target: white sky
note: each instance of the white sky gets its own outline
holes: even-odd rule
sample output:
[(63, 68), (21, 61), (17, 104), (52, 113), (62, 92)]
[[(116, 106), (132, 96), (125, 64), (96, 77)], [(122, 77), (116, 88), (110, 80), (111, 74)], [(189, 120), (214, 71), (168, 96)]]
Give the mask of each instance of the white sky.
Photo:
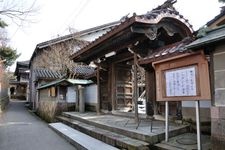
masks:
[[(129, 13), (132, 14), (135, 12), (138, 14), (142, 14), (163, 3), (166, 0), (13, 0), (18, 1), (21, 5), (29, 7), (34, 1), (37, 8), (39, 6), (39, 12), (31, 19), (34, 23), (27, 24), (23, 23), (23, 26), (18, 28), (18, 27), (10, 21), (8, 21), (9, 27), (7, 27), (8, 35), (11, 40), (10, 45), (18, 51), (22, 55), (17, 59), (20, 61), (29, 60), (37, 44), (53, 38), (57, 37), (57, 35), (64, 35), (69, 33), (67, 28), (71, 27), (77, 30), (81, 30), (107, 23), (119, 20), (123, 16)], [(194, 30), (196, 30), (214, 17), (219, 14), (220, 8), (223, 5), (217, 1), (219, 0), (177, 0), (178, 2), (174, 5), (177, 10), (194, 26)], [(14, 71), (15, 65), (10, 68), (10, 70)]]

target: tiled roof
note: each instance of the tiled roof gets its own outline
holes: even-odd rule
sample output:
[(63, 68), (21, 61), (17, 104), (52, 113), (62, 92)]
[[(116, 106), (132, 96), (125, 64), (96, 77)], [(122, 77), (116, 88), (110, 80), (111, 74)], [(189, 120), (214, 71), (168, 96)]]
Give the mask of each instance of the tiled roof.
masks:
[(180, 42), (175, 43), (155, 50), (154, 51), (150, 56), (140, 59), (139, 62), (141, 64), (147, 64), (151, 63), (155, 61), (157, 61), (170, 57), (175, 56), (179, 54), (189, 52), (186, 48), (185, 46), (191, 42), (192, 40), (189, 38), (187, 38), (185, 39)]
[(41, 49), (58, 43), (63, 42), (74, 39), (78, 42), (78, 44), (81, 48), (89, 44), (89, 42), (88, 41), (80, 40), (79, 39), (80, 37), (96, 32), (109, 29), (113, 28), (113, 27), (119, 23), (120, 23), (120, 21), (116, 21), (114, 22), (113, 22), (105, 24), (99, 26), (84, 30), (78, 32), (63, 36), (50, 40), (37, 44), (37, 45), (32, 55), (30, 60), (32, 61), (33, 57), (36, 55), (36, 51), (39, 49)]
[(28, 60), (26, 61), (18, 61), (16, 64), (16, 68), (14, 74), (14, 75), (18, 76), (20, 72), (21, 73), (24, 73), (29, 70), (29, 62), (31, 61)]
[(213, 19), (206, 23), (207, 26), (210, 26), (211, 25), (219, 19), (225, 15), (225, 9), (224, 5), (221, 9), (221, 10), (220, 14), (219, 14), (213, 18)]
[(88, 44), (88, 41), (79, 40), (76, 38), (80, 38), (78, 37), (88, 34), (92, 34), (90, 33), (96, 32), (100, 30), (103, 30), (114, 27), (117, 24), (121, 22), (118, 21), (114, 21), (116, 22), (113, 22), (105, 24), (99, 26), (84, 30), (74, 33), (63, 36), (50, 40), (43, 42), (38, 44), (37, 47), (41, 48), (54, 44), (65, 41), (72, 39), (77, 39), (77, 41), (84, 42), (83, 44), (85, 45)]
[(199, 38), (188, 45), (186, 47), (191, 49), (192, 48), (197, 48), (209, 45), (209, 44), (221, 41), (221, 40), (225, 40), (225, 25), (221, 26), (220, 26), (214, 29), (208, 30), (208, 31), (206, 30), (204, 34), (203, 33), (201, 38)]
[(83, 77), (84, 78), (88, 76), (90, 76), (94, 74), (95, 72), (95, 68), (85, 65), (79, 65), (70, 70), (69, 75), (70, 73), (70, 77), (69, 78)]
[(105, 41), (105, 40), (110, 38), (114, 36), (132, 25), (132, 24), (137, 23), (151, 24), (151, 25), (159, 23), (162, 19), (164, 19), (173, 18), (186, 25), (186, 26), (192, 34), (193, 33), (193, 29), (192, 26), (187, 19), (185, 19), (181, 14), (180, 16), (179, 12), (174, 9), (173, 4), (177, 1), (175, 0), (167, 0), (165, 3), (149, 12), (143, 15), (137, 15), (134, 13), (132, 17), (125, 17), (122, 22), (113, 28), (109, 31), (104, 34), (84, 47), (79, 51), (78, 51), (71, 55), (71, 58), (79, 61), (80, 55), (86, 53), (91, 49), (98, 46), (100, 43)]
[(36, 77), (37, 78), (52, 79), (58, 79), (62, 77), (63, 76), (59, 73), (61, 72), (55, 71), (53, 71), (48, 69), (44, 69), (40, 68), (42, 69), (36, 69), (34, 70)]
[(50, 87), (56, 85), (60, 85), (61, 83), (65, 83), (65, 82), (71, 85), (86, 85), (94, 83), (90, 80), (86, 80), (76, 79), (60, 79), (62, 80), (57, 80), (41, 86), (37, 88), (38, 90)]
[(19, 65), (28, 66), (30, 61), (28, 60), (26, 61), (18, 61), (17, 64)]

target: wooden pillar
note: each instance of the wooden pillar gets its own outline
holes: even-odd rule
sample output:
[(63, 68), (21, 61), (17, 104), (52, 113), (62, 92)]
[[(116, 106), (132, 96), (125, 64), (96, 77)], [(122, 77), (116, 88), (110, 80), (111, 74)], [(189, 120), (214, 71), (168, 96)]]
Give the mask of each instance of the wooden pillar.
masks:
[(83, 88), (80, 84), (78, 88), (79, 92), (79, 111), (80, 113), (84, 113), (85, 111), (85, 107), (84, 94), (84, 86)]
[(152, 70), (146, 69), (145, 75), (146, 81), (146, 114), (150, 116), (154, 116), (152, 115), (157, 114), (156, 99), (156, 82), (155, 73), (153, 69)]
[(137, 72), (137, 55), (138, 54), (134, 53), (134, 75), (133, 90), (133, 99), (135, 111), (135, 122), (137, 123), (139, 121), (138, 110), (138, 102), (137, 104), (138, 98), (138, 83), (137, 79), (138, 81)]
[(100, 68), (98, 64), (97, 69), (97, 101), (96, 110), (97, 114), (100, 114)]
[(57, 89), (57, 101), (61, 100), (60, 99), (60, 87), (58, 85), (56, 89)]
[(75, 87), (76, 97), (76, 105), (75, 108), (76, 106), (75, 110), (78, 111), (79, 111), (79, 93), (78, 86)]
[(112, 110), (113, 112), (116, 108), (116, 76), (115, 69), (115, 65), (114, 62), (111, 66), (111, 72), (112, 70), (111, 75), (111, 91), (112, 97), (111, 95), (112, 105)]

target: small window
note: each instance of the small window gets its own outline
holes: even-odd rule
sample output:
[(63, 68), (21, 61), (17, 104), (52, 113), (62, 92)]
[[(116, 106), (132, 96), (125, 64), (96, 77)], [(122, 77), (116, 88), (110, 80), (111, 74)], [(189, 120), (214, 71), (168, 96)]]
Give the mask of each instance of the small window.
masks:
[(52, 97), (56, 97), (56, 88), (55, 87), (51, 87), (49, 90), (49, 96)]

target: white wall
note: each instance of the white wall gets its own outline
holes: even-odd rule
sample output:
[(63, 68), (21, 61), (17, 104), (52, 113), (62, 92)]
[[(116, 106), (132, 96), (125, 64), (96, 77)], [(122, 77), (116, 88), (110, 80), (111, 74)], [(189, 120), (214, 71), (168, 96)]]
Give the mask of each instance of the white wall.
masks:
[(108, 30), (103, 30), (93, 33), (86, 35), (84, 35), (77, 39), (79, 39), (89, 41), (90, 41), (90, 42), (95, 40), (104, 34), (111, 29), (106, 29)]
[[(182, 107), (195, 107), (195, 102), (193, 101), (182, 101)], [(200, 101), (200, 108), (210, 108), (211, 106), (211, 101)]]
[(76, 102), (76, 94), (75, 87), (73, 86), (69, 86), (71, 87), (67, 87), (66, 100), (68, 103), (72, 103)]
[(97, 103), (97, 85), (95, 84), (91, 84), (93, 85), (85, 86), (84, 92), (85, 98), (85, 103), (91, 103), (89, 104)]

